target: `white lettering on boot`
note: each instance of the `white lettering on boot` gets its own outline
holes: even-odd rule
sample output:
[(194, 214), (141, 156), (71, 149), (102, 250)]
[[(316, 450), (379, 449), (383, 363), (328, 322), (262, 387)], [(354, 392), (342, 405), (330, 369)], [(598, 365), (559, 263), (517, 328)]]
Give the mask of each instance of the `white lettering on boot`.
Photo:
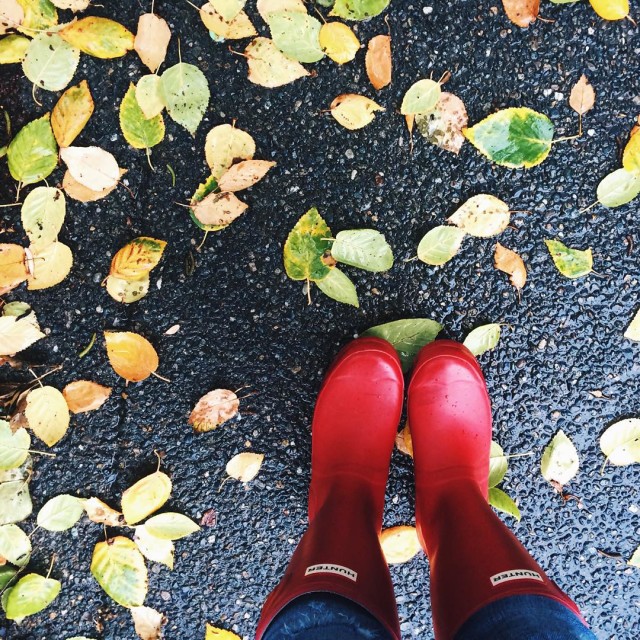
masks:
[(544, 581), (542, 577), (539, 573), (529, 570), (510, 570), (495, 575), (490, 578), (492, 586), (496, 586), (503, 583), (515, 580), (531, 579), (542, 582)]
[(307, 567), (305, 572), (305, 576), (321, 573), (328, 573), (340, 575), (349, 579), (355, 582), (357, 581), (357, 573), (349, 568), (339, 565), (333, 564), (318, 564)]

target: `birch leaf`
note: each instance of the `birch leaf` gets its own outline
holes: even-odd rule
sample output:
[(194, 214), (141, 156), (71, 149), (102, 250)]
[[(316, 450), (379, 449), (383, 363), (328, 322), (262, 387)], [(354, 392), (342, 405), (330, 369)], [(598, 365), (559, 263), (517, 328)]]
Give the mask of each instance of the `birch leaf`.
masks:
[(538, 15), (539, 11), (540, 0), (502, 0), (503, 5), (508, 18), (519, 27), (526, 28), (535, 21)]
[(152, 608), (144, 606), (130, 608), (136, 633), (141, 640), (160, 640), (162, 637), (162, 627), (167, 621), (166, 617), (161, 613)]
[(77, 380), (66, 385), (62, 392), (70, 411), (75, 414), (96, 410), (106, 402), (111, 393), (111, 388), (102, 385), (92, 381), (84, 380)]
[(223, 124), (212, 128), (207, 135), (205, 143), (205, 157), (213, 176), (217, 180), (236, 162), (240, 160), (252, 160), (256, 149), (254, 139), (247, 133), (228, 124)]
[(590, 273), (593, 267), (593, 258), (591, 249), (581, 250), (573, 249), (568, 247), (561, 242), (556, 240), (545, 240), (545, 243), (556, 267), (561, 274), (572, 279), (581, 277)]
[(194, 136), (209, 102), (210, 94), (207, 79), (197, 66), (181, 62), (167, 69), (161, 76), (161, 93), (168, 112), (172, 119), (185, 128)]
[(336, 301), (352, 305), (357, 308), (359, 307), (359, 302), (356, 289), (352, 281), (341, 271), (334, 267), (326, 277), (316, 282), (317, 286), (323, 293)]
[(640, 419), (634, 418), (629, 418), (617, 422), (611, 425), (602, 435), (600, 439), (600, 445), (602, 452), (606, 455), (606, 460), (617, 466), (624, 466), (640, 462)]
[(462, 130), (467, 126), (468, 120), (465, 104), (456, 96), (447, 92), (442, 92), (436, 106), (433, 111), (427, 114), (418, 114), (415, 118), (415, 123), (420, 133), (431, 143), (453, 153), (458, 154), (465, 139)]
[(245, 483), (250, 481), (256, 477), (262, 465), (265, 455), (261, 454), (247, 452), (243, 452), (233, 457), (226, 465), (226, 473), (231, 477)]
[(179, 513), (168, 512), (156, 515), (148, 519), (144, 525), (149, 533), (161, 539), (174, 541), (185, 537), (200, 530), (200, 527), (188, 517)]
[(628, 203), (635, 199), (640, 193), (640, 173), (633, 173), (623, 168), (614, 171), (603, 178), (598, 185), (597, 190), (597, 200), (604, 206), (610, 208), (618, 207)]
[(0, 5), (0, 35), (17, 28), (23, 21), (25, 17), (25, 13), (23, 7), (15, 0), (4, 0)]
[(218, 38), (224, 40), (230, 40), (241, 39), (256, 36), (257, 33), (248, 15), (243, 11), (239, 12), (232, 21), (226, 21), (215, 9), (210, 3), (207, 3), (200, 8), (200, 16), (206, 28)]
[(214, 627), (207, 623), (205, 633), (205, 640), (241, 640), (240, 636), (230, 631), (229, 631)]
[(33, 251), (33, 274), (29, 277), (27, 286), (29, 290), (39, 290), (55, 286), (62, 282), (70, 272), (73, 264), (73, 256), (70, 248), (66, 245), (60, 242), (55, 242), (38, 251)]
[(406, 93), (401, 106), (401, 113), (404, 115), (412, 115), (428, 113), (436, 108), (441, 95), (441, 88), (439, 83), (430, 79), (423, 79), (413, 84)]
[(130, 304), (138, 301), (147, 295), (150, 285), (150, 277), (146, 276), (140, 279), (132, 281), (114, 276), (108, 276), (105, 283), (106, 289), (110, 296), (119, 303)]
[[(27, 50), (30, 46), (31, 40), (21, 35), (12, 34), (0, 39), (0, 64), (6, 64), (19, 63), (23, 61)], [(0, 12), (0, 33), (2, 29), (1, 16)]]
[(565, 486), (576, 474), (579, 468), (579, 464), (578, 453), (573, 443), (566, 435), (561, 428), (553, 438), (548, 446), (544, 450), (541, 462), (541, 471), (542, 475), (547, 481), (551, 483), (555, 482)]
[(512, 515), (519, 522), (521, 518), (521, 513), (518, 507), (512, 498), (502, 490), (495, 487), (489, 488), (488, 497), (489, 504), (498, 510), (509, 515)]
[(501, 328), (500, 324), (494, 323), (478, 327), (470, 332), (465, 339), (463, 343), (476, 357), (496, 347), (500, 338), (501, 332)]
[(626, 18), (629, 14), (629, 0), (589, 0), (592, 7), (597, 14), (605, 20), (614, 21)]
[(574, 86), (571, 91), (569, 99), (569, 103), (572, 109), (580, 115), (583, 115), (593, 108), (595, 101), (595, 92), (593, 88), (589, 83), (587, 77), (583, 74)]
[(35, 183), (45, 178), (56, 168), (58, 159), (56, 143), (50, 123), (49, 113), (43, 116), (25, 125), (9, 143), (7, 151), (8, 164), (11, 175), (16, 180), (24, 184), (30, 184)]
[(30, 428), (37, 437), (50, 447), (54, 446), (67, 432), (70, 420), (69, 409), (61, 392), (50, 386), (43, 386), (31, 390), (26, 397), (26, 406), (24, 410), (24, 415)]
[(144, 65), (148, 67), (152, 73), (155, 73), (159, 66), (164, 62), (171, 37), (171, 31), (166, 21), (158, 15), (151, 13), (147, 13), (140, 16), (138, 21), (137, 32), (134, 41), (134, 48)]
[(38, 613), (47, 607), (57, 596), (61, 589), (61, 583), (57, 580), (50, 578), (46, 578), (37, 574), (32, 573), (24, 576), (9, 590), (4, 606), (7, 619), (12, 620), (20, 619)]
[(116, 373), (127, 380), (133, 382), (140, 382), (156, 371), (159, 365), (158, 355), (150, 342), (140, 335), (132, 332), (123, 332), (105, 331), (104, 333), (108, 357), (111, 365)]
[(134, 35), (121, 24), (110, 19), (96, 16), (90, 16), (70, 23), (58, 31), (59, 35), (70, 44), (85, 53), (98, 58), (107, 59), (121, 57), (134, 48)]
[(220, 389), (216, 389), (209, 392), (199, 399), (189, 417), (189, 424), (193, 426), (194, 430), (199, 433), (211, 431), (232, 418), (238, 413), (239, 407), (239, 400), (236, 394), (230, 390)]
[(27, 256), (24, 248), (16, 244), (0, 244), (0, 295), (3, 295), (20, 285), (29, 275), (29, 271), (27, 267)]
[(24, 18), (17, 30), (32, 38), (35, 32), (45, 31), (58, 24), (58, 15), (55, 6), (48, 0), (19, 0), (19, 4), (21, 5), (24, 12)]
[(172, 488), (171, 480), (165, 473), (158, 471), (142, 478), (124, 492), (122, 496), (122, 510), (127, 524), (131, 525), (139, 522), (163, 506), (169, 498)]
[[(117, 184), (102, 190), (94, 190), (90, 189), (73, 178), (68, 169), (64, 174), (62, 186), (66, 194), (71, 198), (81, 202), (90, 202), (99, 200), (106, 197), (117, 188)], [(121, 168), (119, 172), (121, 178), (127, 171)]]
[(90, 3), (90, 0), (51, 0), (51, 3), (59, 9), (66, 10), (70, 10), (74, 12), (80, 12), (86, 10)]
[(123, 606), (128, 608), (142, 605), (147, 594), (148, 582), (147, 569), (143, 557), (134, 542), (123, 536), (117, 536), (106, 541), (98, 543), (94, 550), (91, 563), (91, 573), (105, 592), (115, 601)]
[(249, 72), (248, 77), (250, 82), (268, 88), (273, 88), (288, 84), (310, 74), (300, 63), (285, 56), (269, 38), (257, 37), (246, 48), (244, 53), (247, 58)]
[(18, 428), (14, 433), (6, 420), (0, 420), (0, 470), (10, 470), (21, 466), (28, 457), (31, 444), (31, 439), (29, 433), (23, 428)]
[(67, 530), (73, 527), (83, 515), (84, 511), (84, 501), (74, 496), (63, 494), (50, 499), (40, 510), (37, 517), (37, 525), (49, 531), (58, 532)]
[(208, 0), (213, 7), (222, 17), (226, 22), (232, 21), (244, 8), (246, 4), (246, 0)]
[(58, 91), (64, 89), (71, 80), (79, 63), (80, 51), (68, 43), (57, 33), (40, 33), (35, 36), (25, 54), (22, 64), (23, 71), (26, 77), (39, 88), (51, 91)]
[(354, 59), (360, 47), (360, 43), (356, 35), (346, 24), (339, 22), (331, 22), (322, 25), (319, 34), (319, 44), (325, 54), (335, 62), (339, 64), (344, 64), (349, 62)]
[(43, 249), (55, 242), (60, 231), (65, 218), (66, 208), (64, 194), (58, 189), (50, 187), (37, 187), (30, 192), (24, 201), (21, 210), (21, 219), (23, 227), (30, 241), (30, 248), (36, 251)]
[(412, 526), (397, 526), (383, 530), (380, 537), (380, 542), (385, 559), (388, 564), (400, 564), (405, 563), (414, 558), (421, 550), (421, 546), (418, 537), (416, 528)]
[(121, 527), (125, 525), (124, 516), (120, 513), (96, 497), (92, 497), (83, 501), (83, 505), (88, 518), (93, 522), (115, 527)]
[(385, 109), (372, 100), (364, 96), (356, 94), (343, 94), (336, 97), (330, 105), (330, 110), (331, 114), (341, 125), (350, 130), (356, 130), (364, 127), (374, 120), (376, 111), (384, 111)]
[(308, 12), (303, 0), (257, 0), (257, 11), (265, 22), (268, 22), (268, 14), (279, 11), (296, 11), (304, 13)]
[(276, 163), (271, 161), (259, 160), (244, 160), (233, 165), (221, 176), (218, 182), (219, 189), (224, 192), (234, 192), (246, 189), (259, 182)]
[(69, 172), (73, 178), (86, 187), (94, 191), (102, 191), (116, 186), (120, 178), (120, 170), (116, 161), (112, 154), (98, 147), (92, 146), (88, 147), (68, 147), (60, 150), (60, 156), (67, 165)]
[(20, 480), (10, 481), (0, 483), (0, 525), (17, 523), (27, 518), (32, 512), (32, 503), (27, 482), (21, 478)]
[(173, 570), (175, 549), (174, 544), (171, 540), (164, 540), (150, 534), (145, 525), (139, 525), (134, 528), (134, 540), (143, 556), (153, 562), (160, 563)]
[(69, 147), (84, 128), (94, 110), (94, 102), (87, 81), (83, 80), (77, 85), (66, 90), (60, 98), (51, 113), (51, 124), (54, 135), (60, 147)]
[(489, 488), (495, 487), (502, 482), (508, 469), (508, 461), (501, 446), (496, 442), (492, 440), (490, 450), (489, 473)]
[(456, 227), (442, 225), (431, 229), (421, 240), (418, 246), (417, 253), (418, 259), (429, 265), (438, 266), (445, 264), (455, 256), (459, 250), (466, 235), (465, 231)]
[(348, 20), (354, 20), (358, 21), (367, 20), (380, 14), (386, 9), (391, 0), (336, 0), (330, 15), (341, 17)]
[(489, 194), (479, 194), (469, 199), (461, 206), (456, 211), (447, 221), (455, 225), (469, 234), (476, 237), (489, 237), (497, 235), (506, 229), (510, 222), (510, 214), (508, 205), (501, 200)]
[(191, 211), (195, 221), (201, 229), (208, 231), (217, 231), (223, 229), (236, 219), (247, 209), (248, 205), (241, 201), (232, 192), (218, 192), (210, 194), (199, 201), (197, 201), (190, 205)]
[(392, 250), (382, 233), (372, 229), (346, 230), (338, 233), (331, 247), (331, 256), (339, 262), (372, 272), (380, 272), (389, 270), (393, 265), (394, 260)]
[(0, 558), (3, 563), (7, 561), (10, 563), (20, 567), (25, 567), (29, 562), (32, 548), (30, 538), (19, 527), (14, 524), (8, 524), (0, 526)]
[(370, 40), (368, 44), (365, 60), (366, 70), (369, 80), (375, 89), (379, 90), (390, 84), (392, 79), (392, 69), (391, 38), (387, 35), (377, 35)]
[(137, 102), (144, 115), (145, 118), (150, 119), (156, 117), (164, 110), (165, 106), (164, 100), (161, 89), (161, 81), (160, 77), (154, 74), (148, 74), (140, 78), (136, 87), (135, 94)]
[(636, 341), (640, 341), (640, 309), (635, 315), (632, 320), (624, 334), (625, 338)]
[(271, 31), (272, 41), (279, 50), (288, 57), (303, 63), (313, 63), (322, 59), (325, 55), (320, 45), (319, 38), (321, 23), (315, 18), (307, 13), (282, 11), (269, 13), (267, 17), (267, 21)]
[(128, 143), (133, 147), (137, 149), (148, 149), (158, 144), (163, 140), (165, 133), (165, 127), (162, 115), (157, 115), (153, 118), (147, 119), (136, 99), (136, 90), (135, 86), (132, 82), (120, 105), (119, 116), (120, 126), (123, 134)]
[(4, 316), (0, 317), (0, 356), (13, 355), (25, 349), (40, 339), (45, 337), (45, 334), (41, 332), (34, 314), (31, 313), (27, 315), (19, 318), (12, 316)]
[(319, 281), (328, 275), (331, 269), (323, 260), (324, 253), (330, 249), (330, 244), (327, 239), (331, 237), (331, 231), (315, 206), (300, 218), (286, 240), (283, 253), (286, 273), (292, 280), (306, 280)]
[(505, 247), (497, 242), (494, 257), (494, 263), (496, 268), (510, 275), (510, 281), (517, 290), (523, 289), (527, 279), (527, 271), (523, 260), (517, 253)]
[(637, 175), (640, 175), (640, 135), (636, 133), (632, 135), (627, 143), (623, 152), (622, 164), (624, 169)]

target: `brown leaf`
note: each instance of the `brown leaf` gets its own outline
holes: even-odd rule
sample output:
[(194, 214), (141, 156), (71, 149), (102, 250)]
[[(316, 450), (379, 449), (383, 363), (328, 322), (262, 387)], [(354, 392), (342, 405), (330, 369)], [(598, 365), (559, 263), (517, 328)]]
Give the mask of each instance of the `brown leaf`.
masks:
[(497, 243), (494, 256), (495, 267), (500, 270), (510, 275), (510, 280), (514, 287), (519, 290), (525, 285), (527, 278), (527, 273), (526, 268), (522, 259), (517, 253)]
[(392, 69), (391, 38), (387, 35), (379, 35), (374, 37), (369, 41), (365, 60), (366, 72), (371, 83), (376, 90), (379, 90), (391, 83), (392, 79)]
[(189, 424), (193, 426), (195, 431), (200, 432), (206, 432), (212, 430), (232, 418), (237, 414), (239, 407), (239, 400), (234, 392), (222, 389), (216, 389), (206, 394), (200, 399), (191, 413), (189, 419)]
[(95, 410), (104, 404), (111, 394), (111, 388), (99, 384), (91, 381), (83, 380), (79, 380), (68, 384), (62, 392), (71, 412), (75, 414)]
[(574, 86), (571, 91), (569, 99), (569, 104), (579, 115), (583, 115), (587, 112), (592, 109), (595, 103), (595, 92), (593, 88), (589, 83), (587, 77), (583, 74), (579, 80)]
[(200, 525), (203, 527), (215, 527), (217, 523), (217, 514), (215, 509), (211, 508), (204, 512), (200, 521)]
[(255, 184), (262, 179), (271, 168), (277, 164), (275, 162), (262, 160), (244, 160), (230, 167), (221, 177), (218, 182), (219, 189), (223, 192), (233, 192), (243, 190)]
[(462, 100), (453, 94), (443, 91), (436, 107), (431, 113), (415, 115), (415, 122), (421, 134), (431, 143), (453, 153), (458, 154), (465, 140), (462, 130), (468, 123), (466, 108)]
[(191, 205), (191, 210), (200, 223), (205, 225), (225, 227), (240, 216), (249, 206), (237, 198), (234, 193), (228, 192), (223, 193), (214, 193), (210, 194), (202, 200)]
[(134, 42), (134, 48), (143, 63), (154, 73), (164, 60), (166, 56), (167, 49), (171, 36), (171, 32), (167, 23), (164, 19), (153, 13), (147, 13), (140, 16), (137, 31)]
[(413, 451), (412, 438), (408, 421), (404, 428), (397, 434), (396, 439), (396, 446), (398, 450), (407, 455), (413, 458)]
[(120, 527), (125, 524), (125, 520), (123, 514), (117, 511), (96, 497), (92, 497), (84, 501), (84, 508), (89, 519), (95, 523), (104, 524), (108, 526)]
[(162, 627), (167, 621), (166, 617), (161, 613), (152, 608), (145, 606), (139, 606), (130, 608), (136, 633), (141, 640), (160, 640), (162, 637)]
[(536, 20), (539, 10), (540, 0), (502, 0), (504, 8), (508, 18), (515, 24), (520, 27), (527, 27)]

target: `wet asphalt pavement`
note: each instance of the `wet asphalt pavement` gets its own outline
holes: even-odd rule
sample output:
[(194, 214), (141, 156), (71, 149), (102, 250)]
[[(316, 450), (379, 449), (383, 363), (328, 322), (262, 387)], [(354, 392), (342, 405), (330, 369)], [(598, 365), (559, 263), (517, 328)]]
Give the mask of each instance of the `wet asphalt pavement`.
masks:
[[(599, 179), (620, 165), (620, 150), (640, 108), (640, 84), (637, 71), (640, 37), (632, 22), (606, 23), (587, 4), (542, 6), (543, 20), (524, 31), (510, 24), (496, 3), (424, 3), (393, 0), (388, 15), (393, 41), (394, 83), (376, 94), (366, 79), (363, 48), (355, 61), (340, 68), (327, 58), (312, 66), (317, 75), (272, 91), (248, 83), (245, 61), (211, 39), (188, 3), (155, 2), (174, 32), (166, 65), (177, 63), (179, 35), (183, 60), (203, 68), (213, 95), (195, 139), (166, 117), (167, 138), (151, 152), (156, 172), (149, 170), (144, 153), (127, 146), (118, 127), (118, 106), (130, 82), (147, 73), (134, 53), (118, 60), (99, 60), (83, 55), (72, 84), (88, 79), (97, 109), (76, 144), (103, 146), (128, 170), (125, 181), (135, 198), (122, 187), (101, 202), (83, 204), (70, 200), (61, 239), (73, 249), (76, 264), (64, 284), (39, 293), (16, 289), (5, 298), (30, 302), (49, 336), (25, 353), (33, 362), (64, 365), (50, 380), (58, 388), (83, 377), (114, 387), (113, 396), (100, 410), (74, 417), (68, 434), (54, 449), (56, 459), (38, 458), (31, 486), (35, 512), (51, 497), (61, 493), (96, 496), (117, 507), (122, 490), (155, 468), (157, 450), (175, 485), (170, 507), (198, 520), (213, 508), (216, 524), (178, 543), (174, 571), (151, 563), (148, 604), (167, 614), (166, 638), (203, 638), (206, 620), (252, 639), (262, 602), (283, 571), (304, 528), (310, 457), (310, 418), (323, 372), (340, 346), (370, 326), (398, 318), (427, 317), (443, 323), (445, 336), (461, 340), (471, 328), (490, 321), (506, 323), (498, 348), (481, 357), (493, 402), (496, 438), (508, 453), (533, 453), (513, 459), (503, 487), (519, 502), (523, 521), (511, 527), (551, 576), (575, 599), (601, 639), (632, 640), (640, 634), (640, 572), (624, 564), (640, 541), (640, 466), (601, 470), (598, 436), (613, 420), (640, 415), (640, 346), (622, 337), (640, 303), (637, 202), (611, 211), (591, 205)], [(412, 155), (398, 104), (412, 82), (448, 70), (453, 74), (446, 88), (464, 100), (472, 124), (499, 108), (524, 105), (548, 114), (556, 125), (556, 137), (575, 134), (578, 122), (567, 102), (571, 87), (584, 72), (596, 89), (597, 105), (585, 118), (583, 139), (557, 144), (544, 164), (526, 172), (493, 166), (467, 143), (457, 157), (416, 138)], [(0, 622), (0, 638), (62, 640), (75, 634), (108, 640), (135, 639), (129, 613), (109, 599), (89, 574), (92, 547), (104, 537), (100, 526), (83, 520), (70, 533), (35, 532), (32, 568), (45, 574), (52, 554), (56, 555), (53, 576), (63, 581), (62, 593), (50, 608), (18, 625)], [(336, 303), (316, 290), (309, 307), (301, 283), (287, 280), (282, 263), (282, 244), (299, 216), (315, 204), (335, 232), (369, 226), (384, 232), (397, 260), (386, 275), (345, 268), (360, 293), (360, 310)], [(279, 165), (245, 196), (249, 212), (196, 251), (202, 235), (181, 206), (207, 174), (203, 146), (208, 129), (233, 120), (257, 140), (257, 158), (276, 160)], [(493, 269), (494, 240), (467, 238), (459, 255), (441, 269), (410, 261), (421, 237), (474, 193), (493, 193), (519, 212), (498, 241), (522, 254), (530, 274), (520, 300), (504, 274)], [(114, 302), (100, 285), (115, 250), (140, 234), (170, 242), (146, 298), (128, 307)], [(127, 388), (109, 366), (101, 333), (104, 329), (135, 330), (150, 339), (160, 353), (160, 371), (171, 383), (152, 378)], [(404, 638), (432, 639), (426, 559), (422, 556), (393, 569)], [(564, 502), (540, 476), (541, 451), (559, 427), (565, 430), (579, 449), (582, 470), (566, 489), (581, 499)], [(197, 398), (215, 387), (247, 390), (240, 417), (214, 432), (196, 436), (186, 421)], [(41, 92), (42, 108), (33, 103), (30, 84), (16, 65), (0, 67), (0, 103), (9, 110), (14, 130), (51, 109), (58, 95)], [(375, 98), (388, 110), (362, 131), (348, 132), (323, 111), (338, 94), (354, 91)], [(407, 456), (394, 452), (384, 524), (410, 524), (413, 517), (412, 462)], [(576, 248), (593, 247), (595, 274), (572, 282), (556, 272), (542, 240), (555, 237)], [(221, 488), (226, 460), (246, 449), (267, 455), (258, 478), (246, 486), (231, 480)], [(145, 3), (115, 1), (87, 12), (112, 17), (134, 30)], [(362, 42), (388, 29), (382, 16), (354, 28)], [(17, 229), (2, 240), (24, 242), (17, 209), (3, 209), (2, 218)], [(15, 200), (14, 183), (2, 161), (0, 202)], [(95, 331), (99, 341), (85, 358), (77, 357)], [(268, 31), (250, 3), (249, 12), (262, 35)], [(185, 264), (193, 257), (197, 268), (190, 276)], [(16, 379), (19, 374), (3, 368), (2, 378)], [(172, 187), (167, 162), (175, 169), (176, 187)], [(181, 329), (170, 337), (163, 333), (177, 323)], [(60, 167), (51, 178), (61, 182)]]

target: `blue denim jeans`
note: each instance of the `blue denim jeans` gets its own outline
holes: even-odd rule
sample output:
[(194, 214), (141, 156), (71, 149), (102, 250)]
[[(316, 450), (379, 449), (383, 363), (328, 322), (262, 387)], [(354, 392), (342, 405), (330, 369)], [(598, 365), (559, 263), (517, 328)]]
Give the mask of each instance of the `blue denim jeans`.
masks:
[[(596, 640), (594, 634), (567, 608), (554, 600), (541, 596), (530, 596), (524, 595), (505, 598), (484, 607), (465, 622), (454, 640)], [(296, 599), (278, 614), (265, 633), (264, 640), (393, 640), (385, 628), (367, 611), (351, 601), (330, 593), (314, 593)]]

